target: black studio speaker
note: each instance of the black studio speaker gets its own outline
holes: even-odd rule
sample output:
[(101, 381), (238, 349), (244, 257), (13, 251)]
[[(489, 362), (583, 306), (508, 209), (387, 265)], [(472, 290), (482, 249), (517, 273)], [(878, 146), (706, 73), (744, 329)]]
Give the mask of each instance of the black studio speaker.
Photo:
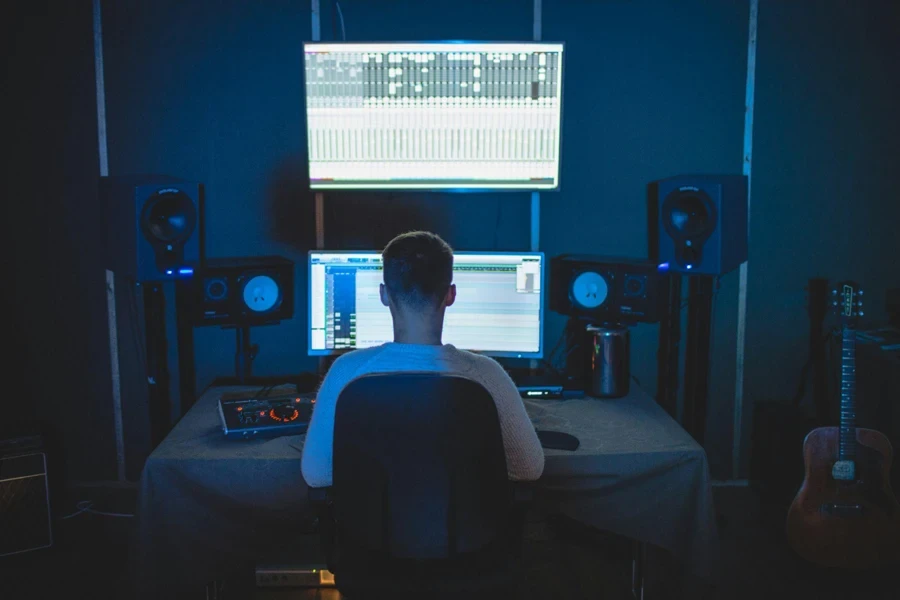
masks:
[(747, 178), (742, 175), (681, 175), (651, 183), (648, 191), (650, 207), (650, 256), (674, 272), (690, 274), (719, 275), (727, 273), (740, 266), (748, 258), (748, 191)]
[(563, 255), (551, 258), (550, 271), (550, 309), (561, 314), (599, 322), (653, 323), (658, 322), (665, 309), (668, 296), (669, 277), (659, 272), (656, 261), (638, 259), (603, 257), (582, 255)]
[(100, 192), (105, 201), (107, 221), (107, 267), (119, 276), (136, 281), (163, 281), (192, 275), (200, 253), (200, 222), (203, 198), (203, 186), (172, 177), (155, 175), (129, 175), (100, 178)]
[(218, 325), (251, 326), (275, 323), (292, 318), (294, 313), (294, 263), (288, 259), (276, 256), (217, 258), (207, 259), (195, 277), (193, 298), (196, 325)]

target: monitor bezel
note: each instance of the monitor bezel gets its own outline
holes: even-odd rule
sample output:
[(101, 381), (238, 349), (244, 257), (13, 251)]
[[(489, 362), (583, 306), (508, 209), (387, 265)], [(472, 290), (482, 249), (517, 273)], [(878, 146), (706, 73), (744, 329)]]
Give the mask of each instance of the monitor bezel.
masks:
[(527, 193), (560, 192), (562, 183), (563, 135), (565, 114), (564, 107), (564, 95), (566, 64), (566, 43), (561, 41), (530, 41), (526, 40), (510, 41), (449, 40), (415, 41), (373, 41), (355, 40), (353, 41), (303, 41), (304, 66), (302, 70), (303, 76), (304, 115), (306, 139), (307, 167), (309, 169), (309, 137), (308, 110), (305, 75), (305, 55), (309, 46), (385, 45), (394, 44), (441, 45), (461, 45), (474, 44), (495, 45), (526, 44), (556, 46), (561, 48), (559, 100), (560, 100), (559, 135), (556, 184), (554, 187), (514, 186), (505, 185), (494, 187), (481, 185), (458, 187), (426, 185), (419, 187), (406, 185), (397, 187), (389, 184), (382, 186), (361, 185), (352, 187), (342, 186), (326, 186), (314, 185), (310, 178), (310, 190), (320, 193), (328, 192), (347, 193), (363, 191), (425, 193), (433, 192), (450, 193)]
[[(541, 286), (539, 312), (539, 346), (537, 352), (511, 352), (480, 350), (466, 350), (479, 354), (496, 358), (531, 359), (542, 359), (544, 355), (544, 336), (547, 292), (546, 283), (548, 266), (544, 252), (521, 251), (454, 251), (454, 259), (458, 256), (474, 255), (540, 257), (541, 263)], [(312, 345), (312, 269), (313, 265), (312, 258), (314, 254), (372, 254), (380, 256), (383, 252), (376, 250), (309, 250), (307, 258), (307, 356), (340, 356), (358, 349), (333, 349), (313, 350)]]

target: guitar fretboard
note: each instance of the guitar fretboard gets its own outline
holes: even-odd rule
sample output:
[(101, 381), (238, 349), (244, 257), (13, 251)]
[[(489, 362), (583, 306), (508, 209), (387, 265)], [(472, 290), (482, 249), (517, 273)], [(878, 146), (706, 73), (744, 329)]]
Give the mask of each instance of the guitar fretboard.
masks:
[(856, 414), (855, 391), (855, 351), (856, 341), (855, 330), (846, 325), (842, 327), (841, 372), (841, 408), (839, 446), (839, 460), (853, 460), (856, 453)]

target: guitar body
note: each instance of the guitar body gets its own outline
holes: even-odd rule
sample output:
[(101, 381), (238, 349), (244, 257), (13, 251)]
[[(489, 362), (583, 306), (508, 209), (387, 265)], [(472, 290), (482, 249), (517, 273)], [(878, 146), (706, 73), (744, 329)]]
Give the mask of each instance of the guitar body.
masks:
[(822, 427), (810, 432), (804, 442), (805, 479), (790, 508), (787, 519), (787, 536), (792, 547), (803, 558), (820, 566), (852, 568), (856, 569), (881, 566), (900, 559), (900, 506), (890, 487), (892, 448), (887, 438), (876, 430), (856, 428), (855, 473), (851, 480), (836, 480), (833, 471), (840, 449), (840, 427)]

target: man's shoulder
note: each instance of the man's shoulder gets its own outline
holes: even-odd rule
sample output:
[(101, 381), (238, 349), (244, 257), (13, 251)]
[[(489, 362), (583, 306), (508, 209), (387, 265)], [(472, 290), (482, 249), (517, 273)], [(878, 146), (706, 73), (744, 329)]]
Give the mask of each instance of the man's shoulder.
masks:
[(354, 350), (338, 357), (334, 362), (329, 370), (329, 374), (333, 371), (340, 372), (352, 371), (360, 367), (371, 360), (383, 351), (384, 346), (376, 346), (369, 348)]
[(500, 364), (494, 359), (488, 356), (464, 350), (453, 348), (460, 360), (467, 362), (471, 369), (478, 373), (493, 377), (505, 375), (507, 373)]

